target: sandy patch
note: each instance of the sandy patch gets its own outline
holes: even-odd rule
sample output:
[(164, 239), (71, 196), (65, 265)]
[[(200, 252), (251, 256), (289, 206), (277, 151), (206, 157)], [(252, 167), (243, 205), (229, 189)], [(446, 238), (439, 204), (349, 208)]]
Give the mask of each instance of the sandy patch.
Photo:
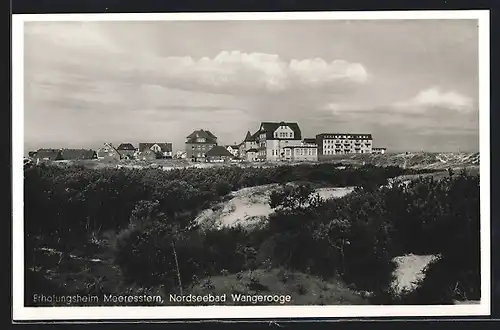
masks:
[[(241, 189), (230, 194), (230, 200), (216, 205), (210, 209), (204, 211), (195, 219), (195, 223), (201, 224), (205, 226), (215, 226), (219, 227), (234, 226), (240, 224), (246, 226), (258, 224), (272, 213), (273, 209), (269, 205), (269, 196), (272, 191), (279, 188), (280, 184), (270, 184), (265, 185)], [(323, 199), (338, 198), (342, 197), (353, 191), (354, 187), (348, 187), (344, 188), (322, 188), (315, 190)]]
[(423, 270), (430, 262), (436, 260), (438, 257), (434, 255), (416, 255), (411, 254), (403, 256), (396, 257), (392, 260), (397, 264), (395, 271), (394, 270), (395, 279), (392, 283), (391, 286), (395, 293), (399, 294), (405, 291), (412, 291), (418, 286), (418, 282), (424, 279)]

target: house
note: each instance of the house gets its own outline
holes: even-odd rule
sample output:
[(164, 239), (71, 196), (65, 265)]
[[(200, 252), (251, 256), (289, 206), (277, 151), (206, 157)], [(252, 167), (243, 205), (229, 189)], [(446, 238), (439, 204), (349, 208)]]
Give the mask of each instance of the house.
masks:
[(162, 157), (161, 153), (157, 152), (154, 150), (146, 148), (136, 156), (136, 159), (142, 160), (149, 161), (161, 158)]
[(386, 152), (386, 148), (380, 147), (373, 147), (372, 149), (372, 153), (375, 154), (385, 154)]
[(97, 159), (97, 155), (96, 151), (89, 149), (62, 149), (61, 151), (61, 155), (64, 160), (88, 160)]
[(139, 157), (143, 153), (148, 150), (151, 150), (156, 153), (156, 158), (172, 158), (172, 143), (139, 143), (138, 153)]
[(62, 154), (60, 149), (38, 149), (34, 158), (35, 159), (37, 163), (43, 161), (54, 161), (63, 160)]
[[(217, 145), (217, 137), (208, 130), (199, 129), (195, 131), (186, 137), (185, 148), (187, 158), (196, 161), (204, 160), (207, 152)], [(223, 149), (227, 151), (224, 147)]]
[(319, 157), (342, 154), (371, 153), (372, 153), (372, 145), (373, 139), (371, 134), (335, 133), (324, 133), (316, 135), (316, 142), (318, 145)]
[(206, 154), (206, 161), (209, 162), (222, 162), (229, 161), (234, 158), (234, 155), (230, 153), (227, 149), (222, 146), (214, 146), (213, 148), (209, 150)]
[(116, 150), (120, 153), (122, 159), (133, 159), (136, 153), (136, 148), (130, 143), (121, 143)]
[(248, 149), (245, 153), (245, 160), (249, 162), (253, 162), (257, 161), (257, 157), (258, 157), (259, 150), (255, 148), (251, 148), (253, 149)]
[(249, 157), (246, 157), (246, 152), (251, 149), (257, 149), (258, 147), (257, 138), (259, 133), (258, 131), (252, 134), (248, 131), (244, 140), (239, 145), (239, 155), (242, 159), (246, 159)]
[(277, 161), (285, 160), (285, 147), (292, 146), (301, 145), (302, 141), (301, 131), (297, 123), (293, 122), (262, 122), (258, 131), (257, 141), (259, 153), (258, 157), (260, 160)]
[(239, 145), (235, 144), (231, 145), (227, 145), (226, 148), (234, 157), (239, 157), (240, 155), (239, 149)]
[(120, 160), (121, 158), (121, 153), (110, 143), (105, 143), (104, 146), (97, 151), (97, 158), (103, 160), (109, 161), (116, 160)]

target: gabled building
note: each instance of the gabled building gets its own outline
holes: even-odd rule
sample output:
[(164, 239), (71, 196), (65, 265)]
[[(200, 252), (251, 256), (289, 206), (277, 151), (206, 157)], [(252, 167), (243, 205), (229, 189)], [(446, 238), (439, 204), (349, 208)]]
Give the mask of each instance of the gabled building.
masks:
[(302, 141), (302, 134), (298, 124), (294, 122), (262, 122), (258, 131), (257, 143), (259, 152), (258, 157), (260, 160), (275, 161), (280, 161), (285, 160), (285, 147), (301, 145)]
[(235, 145), (227, 145), (225, 148), (235, 157), (239, 157), (240, 155), (239, 149), (239, 145), (233, 144)]
[(152, 151), (156, 154), (156, 158), (172, 158), (172, 143), (139, 143), (138, 154), (139, 158), (141, 156), (140, 155), (148, 150)]
[(36, 163), (43, 161), (54, 161), (63, 160), (61, 149), (38, 149), (35, 154), (34, 159), (38, 162)]
[(114, 160), (119, 160), (121, 159), (121, 155), (119, 151), (110, 143), (104, 143), (103, 147), (97, 150), (97, 158), (103, 160), (109, 161)]
[(234, 158), (234, 155), (227, 150), (227, 149), (222, 146), (214, 146), (213, 148), (209, 150), (206, 154), (206, 161), (209, 162), (224, 162), (229, 161)]
[(61, 151), (61, 155), (64, 160), (88, 160), (97, 159), (97, 152), (91, 149), (62, 149)]
[(133, 159), (136, 153), (136, 148), (130, 143), (121, 143), (116, 150), (120, 153), (122, 159)]
[(372, 145), (373, 139), (371, 134), (334, 133), (323, 133), (316, 136), (316, 140), (318, 147), (320, 157), (322, 156), (326, 156), (342, 154), (371, 153), (372, 153)]
[[(207, 130), (200, 129), (193, 132), (186, 137), (185, 148), (186, 153), (186, 157), (194, 161), (201, 161), (205, 160), (207, 152), (217, 145), (217, 138), (214, 134)], [(224, 147), (223, 149), (227, 151)]]
[(259, 131), (256, 132), (252, 134), (251, 134), (249, 130), (246, 135), (244, 140), (239, 144), (239, 154), (240, 158), (249, 160), (246, 154), (250, 149), (256, 149), (258, 148), (258, 144), (257, 140), (258, 140)]

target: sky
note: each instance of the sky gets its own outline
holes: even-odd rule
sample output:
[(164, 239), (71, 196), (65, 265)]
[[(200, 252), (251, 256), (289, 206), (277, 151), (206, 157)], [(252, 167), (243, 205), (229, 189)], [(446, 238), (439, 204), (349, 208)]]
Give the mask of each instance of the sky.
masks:
[(312, 137), (320, 133), (372, 133), (375, 147), (386, 147), (390, 151), (479, 151), (478, 70), (478, 35), (477, 20), (365, 20), (278, 21), (242, 21), (26, 22), (24, 29), (24, 93), (25, 149), (74, 147), (99, 148), (104, 143), (172, 142), (174, 150), (183, 150), (186, 136), (196, 129), (208, 129), (219, 138), (219, 144), (241, 143), (247, 131), (256, 132), (261, 121), (279, 121), (298, 122), (304, 137)]

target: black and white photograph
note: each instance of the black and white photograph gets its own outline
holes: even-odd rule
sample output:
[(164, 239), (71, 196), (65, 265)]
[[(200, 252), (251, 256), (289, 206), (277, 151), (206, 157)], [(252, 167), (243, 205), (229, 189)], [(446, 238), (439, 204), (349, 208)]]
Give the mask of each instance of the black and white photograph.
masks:
[(14, 292), (14, 316), (23, 319), (234, 318), (488, 315), (490, 310), (489, 127), (489, 15), (487, 11), (408, 12), (237, 13), (175, 14), (25, 15), (13, 16), (13, 54)]

